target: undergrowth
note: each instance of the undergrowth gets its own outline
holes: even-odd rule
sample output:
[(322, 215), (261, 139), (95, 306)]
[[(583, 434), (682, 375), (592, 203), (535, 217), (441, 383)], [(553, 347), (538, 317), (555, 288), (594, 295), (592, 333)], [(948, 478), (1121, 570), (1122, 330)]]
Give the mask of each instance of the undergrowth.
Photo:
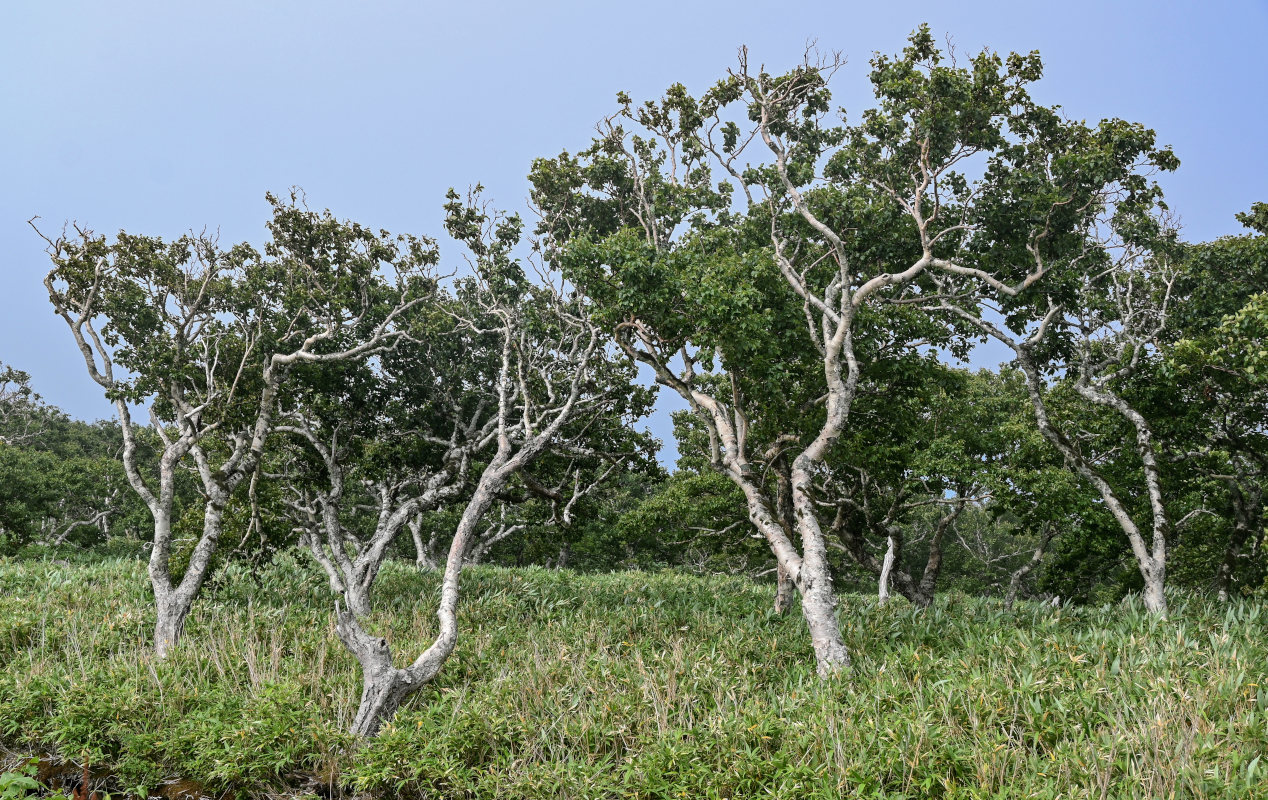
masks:
[[(995, 601), (948, 596), (927, 610), (846, 595), (839, 611), (854, 667), (839, 679), (818, 681), (802, 619), (771, 614), (772, 589), (745, 580), (631, 572), (604, 575), (481, 567), (464, 573), (458, 649), (434, 683), (415, 695), (376, 740), (356, 749), (346, 735), (361, 686), (355, 663), (332, 634), (329, 590), (307, 563), (286, 553), (260, 572), (232, 564), (218, 574), (188, 620), (187, 637), (172, 659), (157, 663), (148, 651), (152, 620), (143, 563), (129, 559), (74, 565), (0, 560), (0, 744), (17, 754), (52, 754), (109, 771), (118, 787), (143, 795), (176, 775), (217, 792), (254, 796), (296, 791), (429, 798), (1267, 798), (1268, 613), (1261, 602), (1229, 605), (1174, 596), (1169, 620), (1153, 620), (1134, 604), (1084, 608), (1023, 605), (1008, 613)], [(374, 627), (390, 640), (400, 663), (418, 653), (434, 633), (438, 576), (390, 562), (377, 586)]]

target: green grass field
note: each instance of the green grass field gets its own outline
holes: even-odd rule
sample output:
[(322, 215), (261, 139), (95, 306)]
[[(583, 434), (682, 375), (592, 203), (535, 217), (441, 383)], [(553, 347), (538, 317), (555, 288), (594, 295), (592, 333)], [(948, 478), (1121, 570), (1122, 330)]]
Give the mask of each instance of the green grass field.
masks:
[[(221, 571), (196, 606), (178, 656), (158, 664), (149, 655), (150, 612), (143, 563), (125, 560), (71, 566), (0, 560), (0, 740), (11, 766), (30, 754), (88, 763), (118, 791), (151, 792), (173, 777), (189, 780), (217, 795), (321, 795), (450, 798), (1267, 798), (1268, 613), (1262, 604), (1220, 605), (1176, 596), (1170, 621), (1149, 620), (1137, 606), (1056, 609), (1030, 604), (1006, 613), (997, 602), (950, 596), (923, 613), (899, 601), (878, 609), (873, 598), (845, 596), (839, 613), (855, 663), (850, 674), (827, 684), (816, 680), (801, 618), (771, 616), (772, 589), (746, 580), (663, 573), (582, 574), (478, 567), (464, 575), (461, 644), (436, 683), (415, 695), (379, 738), (356, 751), (344, 733), (361, 687), (355, 664), (332, 633), (329, 592), (320, 576), (297, 557), (285, 556), (258, 575), (238, 565)], [(378, 581), (376, 622), (402, 661), (414, 656), (433, 631), (437, 577), (393, 562)]]

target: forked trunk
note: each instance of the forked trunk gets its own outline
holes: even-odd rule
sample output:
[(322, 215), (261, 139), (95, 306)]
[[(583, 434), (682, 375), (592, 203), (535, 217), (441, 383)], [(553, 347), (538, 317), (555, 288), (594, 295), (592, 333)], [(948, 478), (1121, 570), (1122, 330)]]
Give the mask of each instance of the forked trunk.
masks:
[(371, 612), (371, 607), (368, 590), (351, 581), (345, 588), (343, 595), (348, 604), (349, 610), (357, 616), (363, 618), (369, 616)]
[(440, 568), (440, 560), (436, 553), (436, 547), (438, 536), (434, 530), (425, 542), (422, 536), (422, 518), (420, 514), (410, 519), (408, 525), (415, 548), (416, 556), (416, 566), (421, 570), (433, 571)]
[(370, 738), (376, 735), (384, 722), (392, 719), (401, 703), (407, 696), (430, 680), (436, 674), (414, 676), (407, 670), (393, 667), (391, 651), (386, 639), (373, 637), (361, 627), (355, 615), (342, 609), (337, 609), (336, 632), (344, 646), (357, 657), (363, 674), (363, 688), (358, 709), (349, 732), (359, 738)]
[(403, 700), (433, 679), (453, 652), (458, 638), (457, 609), (459, 597), (459, 579), (479, 523), (510, 475), (519, 464), (507, 467), (504, 453), (500, 451), (482, 476), (459, 522), (447, 557), (438, 612), (439, 631), (433, 643), (408, 667), (401, 669), (393, 666), (391, 651), (386, 639), (373, 636), (363, 629), (356, 613), (336, 607), (336, 631), (344, 646), (357, 657), (363, 672), (363, 690), (357, 713), (349, 732), (360, 739), (374, 737), (384, 723), (391, 720)]
[(209, 502), (204, 511), (203, 534), (194, 549), (179, 583), (173, 587), (170, 570), (170, 528), (167, 524), (168, 515), (160, 514), (156, 520), (156, 543), (151, 555), (148, 571), (155, 598), (156, 618), (154, 640), (155, 655), (160, 659), (166, 658), (181, 640), (186, 619), (212, 565), (212, 559), (221, 531), (224, 506)]

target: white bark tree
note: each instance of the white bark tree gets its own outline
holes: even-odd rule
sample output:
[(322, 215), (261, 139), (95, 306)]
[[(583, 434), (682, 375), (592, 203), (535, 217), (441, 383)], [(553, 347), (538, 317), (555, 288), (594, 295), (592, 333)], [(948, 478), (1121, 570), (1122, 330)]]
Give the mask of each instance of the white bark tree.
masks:
[[(1056, 258), (1081, 245), (1086, 220), (1107, 186), (1141, 182), (1137, 160), (1168, 168), (1174, 157), (1153, 148), (1153, 133), (1115, 120), (1094, 131), (1033, 103), (1025, 87), (1042, 73), (1037, 55), (979, 53), (965, 65), (946, 63), (927, 28), (921, 28), (900, 56), (873, 58), (871, 78), (878, 103), (851, 126), (833, 117), (827, 84), (841, 60), (808, 60), (783, 76), (751, 68), (743, 51), (738, 69), (697, 100), (677, 84), (659, 101), (636, 105), (622, 93), (622, 110), (600, 125), (600, 138), (584, 152), (537, 162), (534, 194), (553, 257), (592, 295), (621, 347), (652, 370), (658, 383), (682, 396), (707, 429), (712, 464), (744, 492), (749, 517), (798, 591), (821, 675), (833, 675), (850, 661), (839, 629), (824, 529), (818, 515), (816, 479), (835, 454), (869, 367), (929, 346), (956, 346), (957, 333), (919, 313), (936, 274), (1020, 295), (1045, 277), (1031, 250)], [(781, 525), (762, 452), (785, 436), (794, 531)]]
[[(390, 546), (403, 526), (460, 493), (466, 481), (472, 452), (479, 448), (481, 432), (478, 418), (470, 420), (465, 428), (456, 428), (434, 469), (419, 468), (396, 480), (366, 481), (363, 489), (372, 499), (373, 529), (363, 538), (348, 525), (345, 471), (348, 461), (340, 451), (338, 427), (328, 441), (318, 436), (310, 421), (296, 414), (288, 424), (278, 425), (275, 431), (299, 436), (318, 454), (326, 473), (327, 485), (308, 491), (294, 490), (297, 497), (287, 501), (300, 530), (300, 541), (326, 573), (332, 590), (352, 613), (362, 618), (370, 614), (372, 587)], [(351, 511), (355, 513), (365, 508), (354, 503)]]
[(393, 716), (403, 699), (436, 677), (457, 643), (461, 572), (482, 540), (483, 520), (508, 482), (550, 446), (582, 414), (602, 413), (602, 398), (589, 394), (595, 364), (604, 357), (599, 332), (561, 303), (556, 306), (558, 327), (548, 341), (535, 336), (516, 308), (486, 306), (482, 319), (471, 320), (472, 330), (481, 335), (494, 334), (501, 338), (502, 351), (497, 386), (497, 407), (493, 449), (467, 501), (448, 548), (438, 609), (439, 632), (433, 643), (406, 667), (396, 668), (387, 640), (368, 634), (355, 612), (337, 610), (337, 631), (343, 644), (358, 657), (363, 673), (363, 691), (351, 731), (360, 738), (372, 736)]
[[(414, 304), (412, 284), (435, 258), (429, 242), (390, 238), (316, 212), (271, 197), (273, 240), (262, 255), (245, 244), (223, 251), (213, 237), (189, 235), (172, 242), (121, 233), (113, 243), (83, 228), (47, 241), (54, 266), (44, 281), (55, 311), (67, 324), (91, 377), (114, 405), (123, 432), (122, 460), (129, 485), (145, 504), (153, 520), (153, 543), (148, 570), (155, 597), (155, 653), (164, 658), (180, 639), (188, 613), (207, 576), (220, 539), (225, 509), (238, 486), (256, 470), (273, 426), (279, 394), (296, 366), (364, 359), (391, 346), (401, 334), (400, 319)], [(178, 471), (191, 463), (203, 498), (203, 527), (182, 576), (171, 574)], [(141, 406), (160, 442), (157, 465), (144, 465), (138, 457), (136, 407)], [(378, 271), (386, 266), (396, 272), (397, 285), (385, 284)]]
[[(948, 283), (937, 307), (972, 324), (1013, 351), (1015, 363), (1024, 377), (1030, 404), (1041, 435), (1060, 452), (1068, 467), (1093, 487), (1127, 539), (1144, 582), (1143, 602), (1148, 611), (1165, 617), (1168, 605), (1164, 594), (1168, 535), (1172, 527), (1163, 491), (1160, 465), (1151, 422), (1124, 396), (1123, 387), (1155, 350), (1166, 327), (1174, 274), (1164, 255), (1153, 254), (1127, 242), (1092, 242), (1098, 244), (1087, 252), (1098, 269), (1076, 273), (1078, 292), (1069, 310), (1050, 299), (1045, 313), (1025, 333), (1017, 333), (956, 298), (956, 289)], [(1139, 463), (1129, 486), (1115, 481), (1112, 468), (1117, 442), (1105, 446), (1097, 433), (1080, 429), (1076, 420), (1057, 418), (1049, 406), (1053, 374), (1061, 375), (1076, 395), (1091, 406), (1106, 409), (1127, 424)], [(1071, 357), (1054, 361), (1048, 354), (1063, 349), (1053, 341), (1060, 338), (1067, 342)], [(1143, 498), (1146, 514), (1133, 513), (1132, 500), (1136, 496)], [(1081, 259), (1075, 258), (1072, 266), (1077, 269)], [(1107, 263), (1103, 257), (1116, 250)]]
[[(347, 501), (342, 448), (332, 435), (318, 435), (311, 424), (292, 424), (286, 428), (320, 456), (326, 477), (311, 501), (293, 504), (304, 522), (309, 550), (326, 571), (336, 595), (336, 633), (362, 667), (363, 692), (350, 730), (356, 737), (371, 737), (394, 715), (402, 700), (436, 677), (457, 644), (461, 571), (495, 543), (521, 530), (515, 521), (484, 522), (510, 482), (552, 447), (579, 447), (596, 417), (619, 412), (627, 403), (634, 367), (606, 352), (601, 334), (584, 312), (584, 299), (561, 289), (528, 281), (510, 251), (519, 240), (520, 220), (487, 214), (472, 195), (465, 204), (451, 193), (447, 221), (448, 231), (471, 248), (474, 277), (458, 281), (454, 297), (438, 297), (436, 307), (452, 322), (447, 334), (437, 326), (413, 329), (412, 344), (428, 345), (427, 337), (443, 336), (463, 344), (436, 363), (438, 374), (391, 374), (386, 382), (400, 387), (405, 401), (386, 403), (409, 418), (422, 406), (429, 423), (395, 433), (404, 439), (423, 438), (440, 447), (429, 468), (425, 459), (388, 490), (380, 479), (374, 506), (376, 518), (371, 532), (359, 537), (339, 510)], [(448, 544), (438, 606), (439, 630), (434, 642), (405, 667), (396, 667), (387, 641), (367, 631), (372, 587), (392, 541), (403, 526), (411, 525), (417, 547), (423, 540), (419, 513), (442, 503), (463, 509)], [(401, 474), (372, 463), (382, 453), (363, 453), (366, 474)], [(399, 360), (385, 359), (381, 369), (403, 368)], [(433, 434), (444, 426), (451, 432), (444, 441)], [(566, 493), (559, 496), (563, 510), (573, 506)], [(442, 370), (449, 380), (434, 380)]]
[(13, 446), (27, 443), (39, 437), (44, 429), (48, 415), (51, 411), (31, 386), (29, 374), (0, 362), (0, 444)]

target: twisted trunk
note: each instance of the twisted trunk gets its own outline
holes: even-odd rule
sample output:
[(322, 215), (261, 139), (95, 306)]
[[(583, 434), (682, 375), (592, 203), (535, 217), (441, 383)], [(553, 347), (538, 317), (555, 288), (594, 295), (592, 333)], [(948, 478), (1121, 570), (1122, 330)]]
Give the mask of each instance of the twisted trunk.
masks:
[(495, 460), (480, 480), (460, 520), (448, 553), (438, 610), (439, 632), (432, 644), (408, 668), (393, 667), (391, 651), (386, 639), (372, 636), (362, 628), (357, 614), (337, 607), (336, 631), (342, 643), (358, 660), (362, 668), (363, 690), (350, 733), (359, 738), (374, 737), (383, 724), (394, 716), (402, 701), (434, 678), (452, 653), (457, 641), (457, 606), (459, 599), (459, 578), (476, 535), (477, 527), (509, 476), (504, 457)]

